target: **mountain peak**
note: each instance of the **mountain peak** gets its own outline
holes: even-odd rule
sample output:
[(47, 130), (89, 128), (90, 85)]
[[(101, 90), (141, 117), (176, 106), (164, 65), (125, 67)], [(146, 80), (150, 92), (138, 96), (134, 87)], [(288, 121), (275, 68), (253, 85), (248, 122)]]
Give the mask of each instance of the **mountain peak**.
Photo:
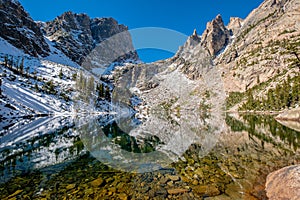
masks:
[(220, 14), (218, 14), (215, 19), (214, 19), (210, 22), (207, 23), (207, 25), (206, 29), (202, 35), (202, 39), (201, 42), (202, 46), (206, 48), (212, 56), (214, 56), (218, 54), (228, 43), (229, 38), (230, 34), (229, 30), (225, 27), (223, 20)]
[(19, 0), (0, 0), (1, 3), (5, 3), (9, 2), (13, 3), (17, 5), (21, 5), (20, 4)]
[(194, 29), (192, 37), (193, 36), (198, 36), (196, 29)]
[(240, 29), (242, 27), (243, 19), (242, 19), (238, 17), (230, 17), (230, 21), (227, 26), (227, 29), (231, 31), (232, 35), (236, 35), (236, 34)]
[(129, 29), (125, 26), (119, 23), (114, 19), (110, 17), (108, 18), (91, 18), (86, 14), (82, 13), (78, 14), (68, 11), (57, 17), (52, 21), (47, 22), (44, 28), (45, 32), (47, 36), (51, 41), (55, 43), (55, 47), (61, 50), (65, 54), (78, 64), (82, 64), (87, 55), (99, 44), (106, 39), (114, 35), (123, 32)]
[(223, 23), (223, 20), (221, 14), (218, 14), (214, 20), (212, 21), (215, 22)]

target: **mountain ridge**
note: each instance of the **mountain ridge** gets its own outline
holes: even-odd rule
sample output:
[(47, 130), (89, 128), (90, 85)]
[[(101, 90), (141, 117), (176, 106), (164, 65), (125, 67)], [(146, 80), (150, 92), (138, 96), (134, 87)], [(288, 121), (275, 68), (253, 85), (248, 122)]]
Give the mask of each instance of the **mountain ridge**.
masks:
[[(73, 61), (80, 65), (84, 62), (86, 58), (100, 43), (116, 34), (129, 31), (127, 26), (120, 24), (114, 19), (110, 17), (106, 18), (91, 18), (86, 14), (77, 14), (70, 11), (64, 13), (54, 19), (54, 20), (46, 22), (35, 22), (25, 10), (19, 1), (7, 0), (0, 0), (0, 13), (1, 21), (0, 25), (1, 31), (0, 36), (17, 48), (20, 49), (30, 56), (39, 57), (37, 56), (46, 57), (50, 55), (52, 46), (59, 50)], [(120, 55), (120, 58), (116, 58), (117, 61), (124, 62), (126, 59), (139, 60), (137, 52), (133, 50), (132, 52), (126, 52), (126, 55)], [(128, 32), (129, 37), (127, 42), (130, 46), (132, 42)]]
[[(114, 19), (110, 17), (106, 18), (91, 18), (86, 14), (82, 13), (78, 14), (68, 11), (57, 17), (54, 20), (43, 23), (43, 29), (47, 38), (54, 43), (54, 46), (59, 49), (63, 52), (74, 61), (78, 63), (78, 64), (82, 64), (87, 55), (98, 45), (105, 40), (117, 34), (128, 30), (127, 26), (120, 24)], [(136, 52), (133, 52), (131, 56), (134, 59), (138, 59)]]
[(23, 50), (24, 52), (36, 57), (40, 55), (44, 57), (49, 55), (50, 50), (48, 45), (44, 39), (42, 33), (40, 29), (18, 1), (4, 0), (0, 0), (0, 19), (1, 17), (0, 30), (1, 28), (0, 37), (5, 39), (16, 47)]

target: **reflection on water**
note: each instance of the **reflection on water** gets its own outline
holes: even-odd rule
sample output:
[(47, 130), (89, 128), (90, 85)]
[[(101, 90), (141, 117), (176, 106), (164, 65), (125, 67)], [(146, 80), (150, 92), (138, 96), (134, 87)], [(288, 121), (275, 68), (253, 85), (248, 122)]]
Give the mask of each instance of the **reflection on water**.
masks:
[[(201, 199), (205, 197), (213, 197), (210, 199), (265, 199), (264, 185), (267, 174), (284, 166), (300, 163), (299, 143), (300, 133), (284, 126), (275, 121), (272, 116), (243, 115), (239, 116), (226, 115), (228, 130), (220, 135), (215, 144), (206, 155), (201, 154), (203, 149), (201, 141), (192, 143), (178, 160), (155, 171), (141, 174), (118, 171), (94, 158), (100, 154), (99, 146), (103, 147), (114, 147), (116, 151), (128, 154), (145, 155), (155, 152), (160, 147), (171, 143), (157, 136), (141, 137), (129, 134), (122, 129), (115, 123), (100, 126), (96, 119), (78, 128), (72, 126), (72, 120), (68, 119), (62, 126), (54, 126), (58, 122), (50, 120), (43, 124), (48, 132), (35, 132), (31, 134), (27, 134), (21, 140), (9, 139), (7, 135), (1, 136), (1, 146), (0, 150), (1, 160), (0, 195), (1, 199), (17, 197), (24, 199), (40, 198), (59, 199), (66, 197), (73, 199), (95, 198), (104, 199), (128, 199), (132, 198), (139, 199)], [(181, 128), (182, 140), (190, 141), (189, 135), (184, 136), (185, 130)], [(106, 153), (100, 155), (108, 159), (110, 148), (106, 148)], [(96, 126), (101, 128), (101, 132), (92, 132)], [(85, 135), (79, 135), (81, 129), (85, 130)], [(204, 139), (199, 136), (198, 140)], [(92, 149), (91, 154), (87, 151)], [(22, 136), (21, 132), (18, 137)]]
[(107, 125), (103, 127), (103, 131), (106, 136), (106, 137), (111, 138), (114, 143), (120, 145), (121, 149), (122, 149), (129, 152), (140, 153), (149, 153), (155, 151), (155, 149), (158, 145), (162, 143), (158, 137), (154, 135), (154, 136), (150, 135), (147, 137), (143, 139), (144, 138), (136, 138), (129, 135), (123, 131), (119, 128), (116, 122)]
[(273, 116), (251, 115), (241, 115), (242, 121), (240, 121), (232, 117), (227, 116), (226, 123), (230, 126), (233, 131), (239, 131), (237, 132), (246, 131), (249, 133), (249, 137), (256, 137), (260, 139), (262, 144), (267, 143), (273, 144), (275, 146), (288, 150), (292, 149), (296, 152), (300, 145), (300, 135), (297, 131), (287, 127), (279, 123), (275, 120)]

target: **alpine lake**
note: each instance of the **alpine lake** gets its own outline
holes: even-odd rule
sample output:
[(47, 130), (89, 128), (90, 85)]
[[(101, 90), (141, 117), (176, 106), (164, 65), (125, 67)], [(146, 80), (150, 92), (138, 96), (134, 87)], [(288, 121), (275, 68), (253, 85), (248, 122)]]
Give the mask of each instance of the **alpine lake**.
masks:
[[(105, 161), (101, 162), (90, 150), (98, 147), (85, 141), (89, 138), (82, 135), (85, 131), (90, 132), (93, 128), (94, 121), (78, 128), (73, 124), (72, 119), (58, 120), (63, 123), (58, 127), (50, 123), (54, 119), (40, 118), (43, 131), (37, 131), (33, 134), (18, 135), (18, 139), (14, 139), (3, 131), (0, 137), (0, 143), (8, 142), (0, 147), (0, 199), (135, 199), (254, 199), (266, 199), (265, 185), (267, 174), (286, 166), (300, 163), (300, 133), (277, 122), (272, 115), (236, 114), (226, 114), (225, 118), (226, 131), (219, 133), (216, 144), (205, 154), (201, 154), (201, 145), (194, 143), (177, 160), (163, 167), (141, 173), (135, 171), (121, 170)], [(103, 138), (109, 138), (109, 142), (126, 152), (147, 154), (154, 151), (161, 142), (159, 138), (154, 136), (144, 139), (142, 143), (135, 137), (129, 135), (119, 127), (118, 123), (112, 122), (107, 125), (101, 125), (101, 133), (95, 137), (103, 142)], [(78, 129), (82, 130), (80, 134), (74, 134)]]

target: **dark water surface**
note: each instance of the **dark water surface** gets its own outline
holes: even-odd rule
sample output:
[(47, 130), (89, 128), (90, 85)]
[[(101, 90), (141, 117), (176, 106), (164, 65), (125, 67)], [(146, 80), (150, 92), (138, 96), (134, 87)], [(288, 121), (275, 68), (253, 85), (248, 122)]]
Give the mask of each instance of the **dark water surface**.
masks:
[[(266, 199), (264, 188), (266, 177), (270, 172), (291, 164), (300, 164), (300, 133), (284, 126), (275, 121), (272, 116), (245, 115), (235, 116), (229, 115), (225, 118), (227, 130), (220, 134), (217, 142), (206, 155), (201, 154), (203, 147), (196, 143), (191, 145), (177, 161), (151, 172), (144, 173), (126, 172), (111, 167), (109, 153), (112, 149), (106, 148), (107, 156), (104, 151), (94, 151), (99, 144), (112, 144), (120, 151), (131, 153), (153, 153), (164, 142), (156, 136), (140, 138), (129, 135), (114, 122), (107, 125), (101, 125), (101, 133), (91, 133), (95, 124), (89, 123), (79, 128), (74, 126), (72, 119), (54, 119), (42, 118), (40, 125), (36, 124), (35, 130), (19, 132), (15, 138), (13, 133), (3, 133), (0, 137), (0, 199), (136, 199)], [(95, 158), (99, 155), (109, 160), (101, 162)], [(79, 130), (87, 130), (87, 134), (94, 134), (84, 136)], [(90, 138), (92, 142), (87, 142)]]

